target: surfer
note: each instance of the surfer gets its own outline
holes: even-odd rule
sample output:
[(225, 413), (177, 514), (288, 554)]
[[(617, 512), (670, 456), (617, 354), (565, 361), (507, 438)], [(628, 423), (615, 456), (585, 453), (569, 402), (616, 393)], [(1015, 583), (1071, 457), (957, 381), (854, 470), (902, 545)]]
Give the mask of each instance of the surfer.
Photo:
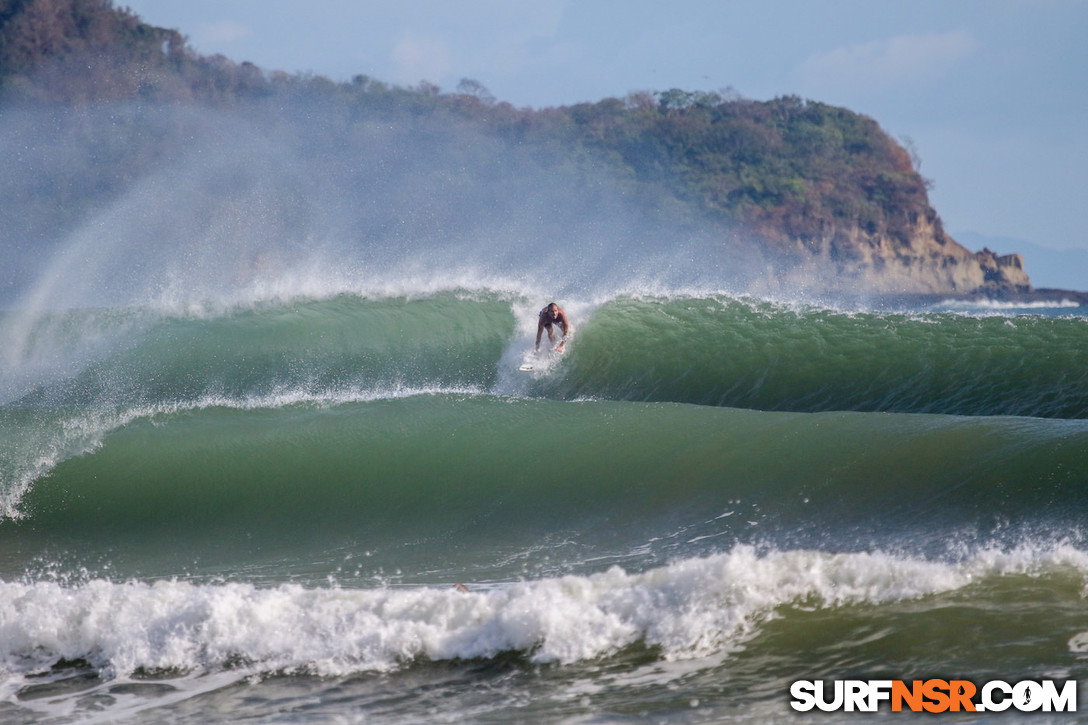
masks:
[(566, 313), (553, 301), (540, 311), (538, 318), (538, 328), (536, 336), (536, 349), (539, 350), (542, 333), (546, 329), (550, 341), (554, 342), (555, 336), (552, 325), (557, 324), (562, 328), (562, 339), (556, 348), (557, 352), (562, 353), (570, 327)]

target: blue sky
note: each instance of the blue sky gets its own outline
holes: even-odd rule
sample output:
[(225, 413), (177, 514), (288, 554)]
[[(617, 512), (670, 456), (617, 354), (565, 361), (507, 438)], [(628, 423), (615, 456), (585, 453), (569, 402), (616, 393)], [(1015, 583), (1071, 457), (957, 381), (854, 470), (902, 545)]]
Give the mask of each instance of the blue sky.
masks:
[(1088, 250), (1088, 7), (1084, 0), (669, 0), (402, 0), (395, 2), (340, 0), (118, 0), (151, 24), (179, 29), (198, 52), (252, 62), (265, 69), (315, 73), (341, 82), (361, 73), (395, 85), (414, 86), (424, 79), (452, 92), (463, 77), (483, 83), (498, 100), (536, 108), (597, 100), (643, 90), (719, 90), (730, 86), (745, 97), (762, 100), (789, 94), (842, 106), (873, 117), (895, 139), (909, 138), (921, 162), (920, 172), (935, 183), (930, 198), (951, 234), (965, 233), (1062, 250)]

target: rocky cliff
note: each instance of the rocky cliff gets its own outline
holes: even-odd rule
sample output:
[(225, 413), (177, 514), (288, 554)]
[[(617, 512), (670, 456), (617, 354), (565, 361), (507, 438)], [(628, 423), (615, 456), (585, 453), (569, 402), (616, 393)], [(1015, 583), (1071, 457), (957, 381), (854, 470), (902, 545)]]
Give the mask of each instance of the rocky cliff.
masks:
[(943, 232), (938, 219), (923, 219), (915, 223), (904, 240), (885, 234), (870, 234), (856, 225), (831, 229), (814, 244), (794, 240), (797, 252), (812, 255), (817, 267), (829, 270), (829, 274), (821, 279), (822, 287), (829, 291), (852, 291), (867, 290), (890, 294), (933, 294), (1005, 296), (1032, 292), (1032, 285), (1020, 254), (999, 255), (987, 248), (973, 253)]

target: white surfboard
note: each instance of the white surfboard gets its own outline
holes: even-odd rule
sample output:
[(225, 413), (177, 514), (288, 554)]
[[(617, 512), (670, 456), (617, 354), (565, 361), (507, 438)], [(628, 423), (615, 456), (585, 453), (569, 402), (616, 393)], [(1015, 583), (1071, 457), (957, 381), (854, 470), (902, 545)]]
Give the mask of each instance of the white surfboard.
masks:
[(532, 360), (535, 362), (524, 362), (519, 366), (518, 370), (522, 372), (546, 372), (556, 365), (558, 361), (563, 355), (565, 351), (565, 346), (569, 339), (569, 334), (568, 338), (563, 340), (555, 347), (550, 349), (538, 350), (534, 352), (527, 352), (522, 360)]

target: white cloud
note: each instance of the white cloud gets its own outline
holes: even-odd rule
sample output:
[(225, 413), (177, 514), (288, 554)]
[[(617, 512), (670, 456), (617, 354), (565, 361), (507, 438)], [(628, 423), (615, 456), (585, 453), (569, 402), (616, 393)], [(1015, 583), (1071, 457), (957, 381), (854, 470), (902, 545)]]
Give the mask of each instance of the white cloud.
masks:
[(503, 29), (503, 33), (521, 38), (540, 37), (552, 37), (556, 35), (570, 0), (537, 0), (527, 3), (512, 3), (507, 0), (488, 0), (475, 5), (475, 15), (482, 19), (486, 19)]
[(978, 47), (978, 43), (969, 32), (961, 30), (942, 34), (910, 35), (838, 48), (829, 52), (812, 56), (803, 62), (797, 72), (806, 89), (821, 90), (846, 88), (860, 90), (929, 80), (945, 72), (961, 59), (969, 55)]
[(209, 23), (198, 23), (195, 41), (198, 45), (207, 45), (212, 47), (223, 44), (230, 44), (249, 37), (253, 35), (253, 29), (242, 23), (232, 20), (222, 20)]
[(394, 46), (392, 54), (394, 81), (406, 85), (413, 85), (424, 80), (440, 85), (452, 68), (449, 49), (443, 40), (432, 37), (425, 37), (410, 32), (403, 35)]
[[(463, 76), (485, 81), (511, 77), (542, 64), (548, 67), (560, 61), (552, 57), (559, 43), (556, 38), (570, 0), (535, 0), (525, 3), (506, 0), (474, 0), (452, 4), (444, 0), (433, 0), (422, 13), (418, 7), (409, 15), (407, 10), (399, 10), (394, 24), (404, 28), (392, 50), (393, 82), (410, 85), (425, 79), (444, 87), (455, 83)], [(559, 53), (569, 63), (569, 49)]]

